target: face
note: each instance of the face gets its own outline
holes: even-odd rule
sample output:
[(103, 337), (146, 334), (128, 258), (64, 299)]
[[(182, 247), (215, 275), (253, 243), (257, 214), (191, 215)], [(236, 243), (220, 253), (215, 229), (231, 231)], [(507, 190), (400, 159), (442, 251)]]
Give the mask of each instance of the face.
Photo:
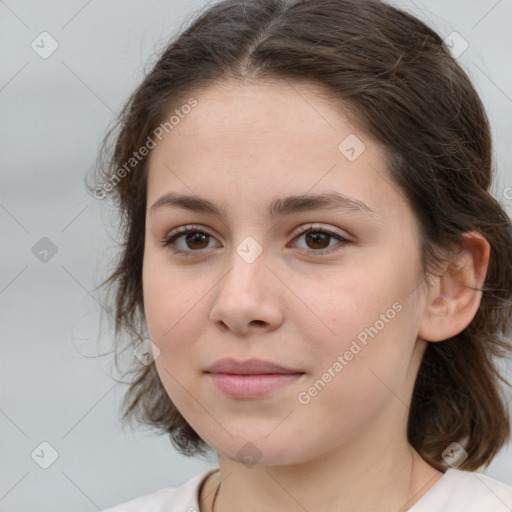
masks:
[[(413, 213), (386, 170), (382, 148), (350, 123), (343, 113), (304, 84), (254, 83), (228, 82), (218, 83), (194, 96), (198, 104), (153, 148), (149, 164), (143, 282), (145, 313), (151, 339), (161, 352), (154, 362), (166, 391), (187, 422), (218, 453), (237, 461), (247, 456), (260, 465), (293, 464), (326, 454), (348, 445), (364, 433), (377, 444), (400, 432), (404, 437), (407, 408), (424, 346), (416, 339), (423, 303), (420, 287), (418, 228)], [(258, 358), (281, 368), (259, 366), (211, 368), (224, 357), (243, 363)], [(300, 196), (314, 196), (324, 201), (300, 200)], [(177, 196), (190, 196), (194, 201), (176, 200)], [(198, 199), (211, 203), (209, 210)]]

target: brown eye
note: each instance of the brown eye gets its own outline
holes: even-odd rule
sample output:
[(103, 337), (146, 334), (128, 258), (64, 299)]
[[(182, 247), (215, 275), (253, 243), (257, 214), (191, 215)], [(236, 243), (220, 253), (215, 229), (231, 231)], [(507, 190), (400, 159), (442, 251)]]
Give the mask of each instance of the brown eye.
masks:
[(208, 243), (203, 243), (208, 239), (209, 235), (199, 232), (194, 232), (192, 233), (187, 233), (185, 236), (185, 243), (188, 248), (197, 249), (203, 249), (207, 247)]
[[(213, 236), (195, 226), (184, 226), (167, 238), (163, 243), (165, 246), (169, 246), (174, 253), (186, 256), (193, 256), (202, 252), (206, 249), (211, 248), (209, 242), (214, 240)], [(303, 237), (307, 246), (301, 248), (314, 255), (319, 255), (336, 251), (351, 243), (351, 241), (334, 232), (327, 230), (314, 227), (310, 227), (297, 235), (294, 239), (295, 241)], [(334, 239), (338, 243), (331, 244)]]
[[(296, 241), (304, 236), (306, 247), (302, 247), (307, 251), (314, 254), (323, 254), (337, 251), (339, 248), (351, 243), (351, 241), (334, 232), (328, 230), (311, 227), (298, 234), (295, 239)], [(338, 240), (338, 244), (331, 245), (332, 239)]]
[(328, 247), (330, 241), (331, 235), (324, 232), (320, 232), (309, 232), (305, 235), (305, 239), (308, 246), (313, 249), (324, 249)]
[(164, 240), (164, 246), (171, 246), (173, 252), (187, 255), (191, 253), (198, 252), (208, 248), (209, 241), (214, 238), (207, 233), (194, 227), (190, 227), (186, 226)]

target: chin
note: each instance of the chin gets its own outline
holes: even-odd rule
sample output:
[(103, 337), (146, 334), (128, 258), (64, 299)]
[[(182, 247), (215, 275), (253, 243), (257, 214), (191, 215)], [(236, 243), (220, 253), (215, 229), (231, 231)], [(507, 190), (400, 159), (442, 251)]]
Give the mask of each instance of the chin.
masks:
[(227, 434), (220, 442), (218, 439), (208, 443), (218, 454), (218, 455), (231, 460), (249, 468), (290, 465), (301, 463), (309, 459), (308, 454), (300, 440), (295, 441), (288, 436), (282, 437), (276, 436), (272, 439), (259, 435), (250, 436), (250, 434), (245, 436), (237, 436), (229, 437)]

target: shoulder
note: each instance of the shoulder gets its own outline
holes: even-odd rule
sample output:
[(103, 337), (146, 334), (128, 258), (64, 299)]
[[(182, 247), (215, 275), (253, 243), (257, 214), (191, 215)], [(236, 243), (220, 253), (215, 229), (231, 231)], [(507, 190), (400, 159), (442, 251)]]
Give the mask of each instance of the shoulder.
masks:
[(104, 510), (104, 512), (165, 512), (169, 510), (173, 510), (177, 507), (184, 512), (198, 512), (198, 507), (197, 492), (201, 484), (209, 474), (216, 470), (209, 470), (191, 478), (178, 487), (169, 487), (163, 488), (153, 493), (144, 495)]
[(512, 508), (512, 488), (506, 484), (481, 473), (465, 471), (450, 468), (439, 481), (411, 508), (409, 512), (432, 512), (440, 510), (447, 512), (480, 512), (484, 510), (488, 512), (510, 512)]

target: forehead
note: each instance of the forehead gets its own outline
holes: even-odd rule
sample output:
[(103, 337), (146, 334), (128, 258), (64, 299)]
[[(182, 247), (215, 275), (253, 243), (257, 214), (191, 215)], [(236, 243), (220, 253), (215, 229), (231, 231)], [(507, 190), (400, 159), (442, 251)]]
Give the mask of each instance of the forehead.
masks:
[[(184, 137), (201, 137), (205, 139), (215, 140), (229, 134), (229, 140), (224, 138), (223, 143), (237, 142), (242, 147), (249, 147), (252, 141), (272, 136), (279, 136), (279, 140), (287, 139), (288, 143), (292, 142), (287, 134), (306, 135), (313, 141), (318, 142), (322, 137), (328, 145), (332, 140), (324, 139), (327, 134), (332, 136), (334, 132), (340, 132), (336, 136), (342, 135), (344, 131), (360, 131), (353, 126), (347, 117), (350, 113), (348, 106), (340, 102), (335, 102), (333, 98), (323, 86), (305, 82), (277, 81), (254, 81), (243, 82), (232, 79), (217, 82), (193, 95), (198, 105), (174, 127), (172, 132), (177, 132)], [(245, 134), (252, 134), (251, 138), (246, 138)]]
[(394, 208), (401, 193), (388, 175), (383, 148), (353, 124), (345, 113), (342, 105), (336, 105), (322, 89), (318, 90), (308, 83), (265, 82), (242, 83), (232, 80), (217, 83), (192, 95), (198, 104), (166, 133), (151, 154), (148, 182), (148, 205), (166, 191), (186, 192), (199, 195), (216, 197), (219, 204), (234, 201), (267, 207), (268, 199), (281, 195), (336, 191), (354, 196), (379, 208)]

